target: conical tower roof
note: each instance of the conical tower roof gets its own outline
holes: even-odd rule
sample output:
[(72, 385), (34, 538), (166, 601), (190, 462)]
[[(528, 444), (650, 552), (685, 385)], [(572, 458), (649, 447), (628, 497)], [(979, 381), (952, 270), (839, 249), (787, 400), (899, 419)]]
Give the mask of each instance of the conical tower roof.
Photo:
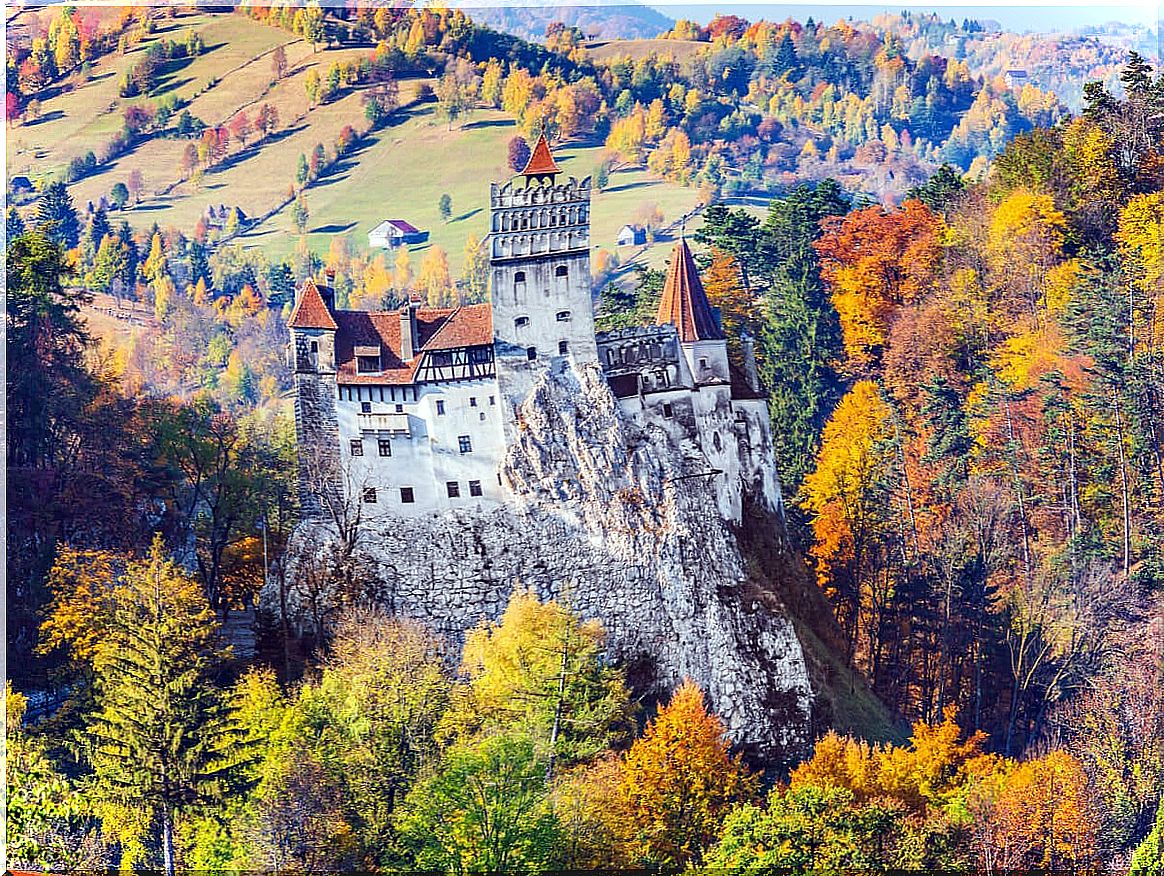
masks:
[(719, 340), (725, 337), (717, 322), (702, 285), (690, 250), (682, 236), (673, 250), (657, 316), (657, 325), (672, 324), (677, 328), (680, 341), (686, 343), (702, 340)]
[(522, 171), (522, 175), (528, 178), (551, 176), (561, 172), (554, 159), (547, 140), (543, 131), (539, 136), (525, 167)]
[(321, 329), (335, 331), (338, 327), (321, 294), (314, 280), (308, 279), (295, 305), (290, 322), (290, 328), (300, 328)]

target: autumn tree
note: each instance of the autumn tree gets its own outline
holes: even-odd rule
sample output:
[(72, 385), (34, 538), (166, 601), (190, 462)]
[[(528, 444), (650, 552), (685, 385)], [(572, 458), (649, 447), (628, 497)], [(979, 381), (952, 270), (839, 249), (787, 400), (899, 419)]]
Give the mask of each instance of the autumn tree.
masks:
[(682, 866), (701, 863), (706, 850), (712, 845), (731, 806), (752, 796), (756, 782), (739, 757), (730, 755), (730, 743), (721, 720), (707, 711), (701, 690), (689, 680), (681, 685), (627, 753), (621, 792), (628, 805), (634, 853), (642, 861), (661, 866)]
[(836, 607), (839, 622), (846, 631), (852, 651), (861, 637), (870, 647), (870, 670), (876, 675), (876, 661), (886, 609), (888, 547), (885, 540), (893, 525), (889, 506), (891, 466), (888, 446), (892, 433), (890, 410), (871, 381), (858, 381), (838, 405), (823, 432), (816, 468), (803, 480), (802, 503), (811, 514), (815, 541), (811, 553), (818, 562), (818, 580)]
[(498, 623), (481, 625), (467, 635), (461, 669), (469, 679), (469, 688), (449, 719), (465, 731), (519, 731), (533, 740), (538, 755), (546, 761), (548, 779), (557, 766), (567, 766), (590, 759), (626, 735), (630, 716), (629, 693), (617, 670), (604, 666), (600, 658), (604, 632), (596, 622), (583, 622), (563, 606), (553, 602), (542, 603), (533, 594), (516, 591)]
[(558, 861), (561, 831), (553, 812), (545, 779), (545, 765), (530, 739), (516, 734), (496, 734), (456, 745), (445, 752), (435, 772), (413, 788), (395, 819), (403, 843), (415, 868), (459, 872), (490, 872), (552, 869)]
[(447, 306), (454, 300), (447, 255), (441, 246), (434, 245), (428, 249), (421, 261), (420, 268), (416, 283), (418, 289), (423, 292), (429, 305), (433, 307)]
[(23, 726), (28, 698), (13, 690), (10, 681), (5, 685), (5, 768), (7, 844), (6, 863), (13, 868), (22, 866), (43, 871), (68, 866), (83, 868), (101, 868), (108, 865), (107, 851), (98, 834), (96, 820), (86, 809), (82, 795), (68, 776), (50, 757), (47, 739)]
[(889, 212), (880, 207), (871, 207), (823, 220), (821, 236), (813, 245), (821, 260), (821, 275), (828, 286), (840, 320), (849, 367), (859, 371), (876, 364), (879, 360), (898, 307), (919, 301), (934, 281), (941, 252), (940, 243), (941, 220), (919, 201), (907, 201), (900, 210)]

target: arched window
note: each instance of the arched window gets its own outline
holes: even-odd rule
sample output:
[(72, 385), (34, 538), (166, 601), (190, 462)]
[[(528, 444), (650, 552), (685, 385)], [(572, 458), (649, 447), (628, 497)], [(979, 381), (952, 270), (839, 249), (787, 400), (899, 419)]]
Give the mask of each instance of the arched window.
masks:
[(571, 314), (569, 310), (559, 311), (556, 315), (556, 320), (560, 322), (566, 322), (571, 320)]
[(568, 268), (564, 265), (560, 265), (555, 268), (555, 277), (562, 278), (567, 277), (568, 273)]
[(515, 318), (514, 322), (515, 328), (519, 329), (528, 326), (530, 322), (530, 318), (527, 316), (520, 316)]

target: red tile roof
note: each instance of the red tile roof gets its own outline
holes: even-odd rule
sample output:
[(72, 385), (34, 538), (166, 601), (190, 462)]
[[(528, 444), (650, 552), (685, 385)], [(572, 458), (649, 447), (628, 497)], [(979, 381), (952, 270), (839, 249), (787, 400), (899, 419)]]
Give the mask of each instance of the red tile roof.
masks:
[(328, 309), (318, 288), (313, 280), (309, 279), (304, 285), (291, 317), (290, 328), (303, 328), (333, 330), (337, 329), (336, 321)]
[[(493, 340), (491, 304), (484, 303), (452, 308), (417, 308), (418, 352), (411, 361), (401, 359), (401, 317), (399, 311), (364, 312), (360, 311), (338, 311), (335, 316), (339, 324), (336, 343), (337, 379), (340, 384), (405, 384), (414, 382), (416, 370), (422, 359), (421, 352), (491, 344)], [(354, 349), (359, 346), (379, 346), (381, 350), (381, 372), (358, 374)]]
[(672, 324), (677, 328), (680, 341), (687, 343), (700, 340), (719, 340), (725, 337), (718, 325), (703, 288), (690, 251), (684, 239), (680, 238), (673, 251), (658, 310), (657, 325)]
[(527, 177), (553, 175), (561, 172), (553, 157), (544, 133), (544, 131), (539, 137), (537, 142), (525, 167), (521, 174)]

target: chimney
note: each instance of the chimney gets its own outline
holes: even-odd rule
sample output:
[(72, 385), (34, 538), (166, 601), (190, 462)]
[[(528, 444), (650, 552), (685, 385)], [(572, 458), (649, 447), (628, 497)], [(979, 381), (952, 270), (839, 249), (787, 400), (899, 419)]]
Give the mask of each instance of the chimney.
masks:
[(411, 361), (416, 354), (418, 345), (417, 330), (417, 312), (418, 304), (410, 299), (399, 310), (400, 319), (401, 355), (402, 361)]
[(328, 268), (324, 271), (326, 283), (323, 287), (318, 287), (321, 296), (329, 312), (335, 313), (335, 290), (334, 286), (335, 280), (335, 269)]
[(755, 345), (753, 336), (746, 329), (741, 335), (741, 341), (745, 378), (748, 385), (755, 392), (760, 393), (760, 384), (755, 355)]

